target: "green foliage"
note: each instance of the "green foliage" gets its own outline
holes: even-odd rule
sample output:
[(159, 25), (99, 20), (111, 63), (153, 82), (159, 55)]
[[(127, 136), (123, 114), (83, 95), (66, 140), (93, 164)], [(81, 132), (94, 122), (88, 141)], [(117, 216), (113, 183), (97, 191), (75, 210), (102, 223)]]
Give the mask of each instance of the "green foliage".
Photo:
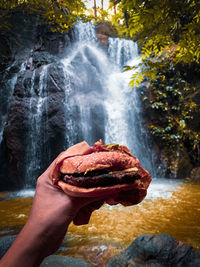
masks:
[[(180, 151), (181, 149), (186, 147), (192, 152), (191, 157), (193, 162), (198, 161), (198, 149), (200, 146), (200, 141), (199, 126), (195, 125), (195, 118), (198, 117), (199, 111), (199, 107), (197, 94), (200, 100), (199, 82), (195, 84), (187, 71), (187, 65), (179, 65), (175, 64), (169, 59), (165, 59), (162, 63), (158, 72), (155, 79), (152, 79), (148, 89), (142, 91), (143, 100), (147, 110), (147, 114), (154, 114), (154, 119), (150, 118), (150, 122), (148, 126), (151, 132), (159, 141), (164, 147), (167, 147), (171, 154), (176, 153), (178, 147)], [(199, 73), (198, 66), (196, 63), (195, 68), (193, 65), (193, 72), (197, 67), (197, 76)], [(188, 82), (191, 78), (192, 82)]]
[(151, 1), (147, 0), (142, 1), (140, 0), (122, 0), (120, 6), (122, 10), (126, 9), (129, 15), (129, 23), (128, 30), (131, 37), (139, 42), (142, 46), (142, 51), (143, 57), (147, 58), (151, 56), (160, 56), (165, 51), (169, 50), (176, 45), (176, 48), (174, 52), (173, 59), (176, 62), (199, 62), (200, 52), (200, 45), (199, 47), (200, 39), (200, 4), (193, 0), (177, 0), (173, 1), (169, 0), (155, 0)]
[(13, 0), (9, 1), (1, 0), (0, 4), (0, 8), (3, 14), (10, 14), (11, 11), (16, 8), (20, 9), (24, 12), (31, 14), (38, 14), (41, 24), (47, 24), (51, 25), (52, 31), (56, 31), (65, 32), (75, 23), (78, 16), (82, 11), (85, 6), (81, 0), (74, 0), (76, 1), (68, 0), (30, 0), (21, 0), (15, 1)]
[[(124, 11), (120, 9), (119, 9), (117, 13), (114, 15), (108, 17), (110, 21), (117, 31), (118, 35), (118, 37), (123, 38), (128, 38), (129, 36), (127, 30), (126, 25), (122, 23), (124, 16)], [(111, 5), (111, 7), (110, 10), (112, 7)]]
[[(129, 33), (130, 37), (137, 41), (141, 47), (142, 59), (145, 63), (145, 65), (151, 64), (151, 61), (158, 58), (168, 57), (175, 63), (186, 63), (190, 64), (194, 62), (199, 63), (200, 55), (200, 6), (198, 2), (193, 0), (182, 0), (184, 1), (177, 0), (173, 1), (169, 0), (151, 0), (153, 1), (145, 0), (144, 1), (138, 0), (122, 0), (120, 3), (120, 7), (122, 11), (128, 13), (128, 28), (125, 30)], [(148, 73), (146, 70), (146, 65), (142, 69), (142, 75), (154, 80), (156, 73), (151, 71)], [(124, 25), (127, 25), (127, 15), (126, 18), (124, 16)], [(142, 77), (133, 75), (134, 80)], [(159, 69), (159, 63), (157, 59), (157, 69)], [(140, 84), (136, 81), (131, 83), (134, 84)]]
[(40, 25), (45, 24), (49, 25), (50, 30), (54, 32), (57, 31), (62, 33), (64, 32), (68, 32), (70, 28), (82, 14), (85, 6), (81, 0), (8, 0), (0, 0), (0, 36), (2, 41), (0, 44), (0, 55), (4, 62), (8, 61), (10, 56), (10, 52), (8, 43), (7, 36), (12, 36), (12, 40), (17, 44), (17, 34), (12, 30), (12, 26), (10, 22), (10, 16), (15, 12), (19, 12), (27, 14), (32, 14), (36, 15), (39, 20)]
[[(198, 160), (200, 148), (200, 126), (195, 126), (195, 121), (198, 116), (199, 112), (198, 102), (196, 96), (200, 99), (200, 73), (199, 69), (200, 51), (200, 5), (198, 1), (190, 0), (150, 0), (121, 0), (119, 6), (121, 10), (125, 10), (128, 15), (128, 24), (126, 15), (123, 20), (123, 24), (127, 26), (127, 31), (132, 39), (138, 42), (141, 49), (141, 56), (140, 73), (136, 73), (134, 69), (132, 79), (130, 83), (132, 87), (139, 85), (141, 80), (148, 81), (149, 85), (148, 89), (143, 92), (143, 100), (146, 106), (147, 111), (147, 115), (154, 114), (154, 120), (150, 118), (149, 128), (151, 132), (159, 141), (162, 146), (169, 148), (170, 153), (176, 153), (177, 147), (181, 149), (186, 146), (189, 150), (194, 152), (190, 155), (194, 162)], [(124, 69), (130, 70), (131, 66)], [(196, 71), (196, 76), (192, 74)]]

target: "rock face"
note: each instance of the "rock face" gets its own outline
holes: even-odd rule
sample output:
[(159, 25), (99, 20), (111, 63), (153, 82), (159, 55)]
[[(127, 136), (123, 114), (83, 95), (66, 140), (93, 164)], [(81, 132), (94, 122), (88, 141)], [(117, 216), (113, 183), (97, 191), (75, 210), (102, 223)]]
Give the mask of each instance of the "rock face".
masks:
[[(63, 106), (61, 104), (65, 98), (64, 91), (64, 81), (63, 72), (60, 61), (67, 46), (71, 43), (73, 33), (67, 34), (52, 33), (47, 26), (39, 26), (38, 21), (36, 16), (29, 16), (17, 11), (10, 18), (13, 32), (16, 32), (15, 41), (11, 35), (5, 36), (8, 41), (10, 48), (10, 61), (1, 63), (2, 75), (1, 74), (0, 97), (1, 101), (0, 106), (1, 119), (0, 124), (0, 162), (1, 166), (0, 175), (0, 186), (1, 190), (22, 188), (24, 184), (23, 178), (31, 169), (35, 170), (29, 175), (36, 177), (47, 167), (50, 161), (58, 155), (63, 149), (63, 137), (65, 126)], [(38, 144), (36, 150), (31, 143), (35, 135), (38, 139)], [(39, 158), (42, 154), (43, 161), (30, 163), (34, 157)], [(39, 144), (41, 141), (45, 144), (41, 147)], [(35, 185), (33, 180), (29, 185)], [(28, 166), (25, 172), (25, 165)], [(39, 126), (39, 120), (42, 127)], [(40, 112), (40, 117), (37, 116)]]
[[(67, 34), (53, 33), (49, 30), (48, 25), (38, 25), (37, 17), (29, 16), (16, 11), (10, 18), (13, 32), (17, 32), (17, 40), (16, 44), (9, 34), (5, 37), (9, 40), (11, 54), (8, 62), (0, 63), (2, 71), (0, 82), (0, 114), (1, 118), (0, 123), (0, 186), (1, 190), (9, 190), (26, 188), (35, 186), (36, 179), (48, 166), (53, 159), (62, 151), (71, 145), (86, 139), (91, 143), (101, 138), (104, 138), (104, 112), (102, 104), (103, 100), (100, 96), (103, 92), (103, 84), (99, 78), (101, 74), (101, 68), (97, 59), (97, 53), (95, 53), (87, 46), (82, 47), (82, 51), (73, 51), (73, 45), (77, 41), (75, 37), (76, 29)], [(69, 64), (64, 59), (72, 57)], [(88, 129), (89, 134), (85, 136), (86, 129)]]
[(135, 240), (128, 248), (118, 255), (110, 259), (106, 266), (111, 267), (119, 266), (117, 267), (134, 266), (147, 266), (166, 267), (170, 266), (183, 267), (187, 266), (189, 267), (200, 266), (200, 252), (195, 251), (192, 247), (186, 246), (182, 243), (176, 240), (167, 234), (162, 234), (160, 235), (142, 235), (135, 239)]
[[(41, 162), (35, 162), (33, 168), (34, 172), (29, 171), (31, 176), (37, 177), (40, 173), (40, 171), (45, 169), (50, 161), (64, 148), (62, 146), (64, 137), (63, 135), (65, 131), (64, 112), (61, 104), (64, 98), (64, 89), (62, 73), (59, 64), (50, 65), (51, 63), (45, 73), (46, 76), (44, 81), (43, 77), (43, 73), (45, 69), (40, 67), (33, 70), (26, 69), (19, 75), (15, 86), (14, 93), (11, 101), (6, 125), (4, 131), (4, 136), (5, 146), (8, 157), (8, 177), (15, 177), (11, 184), (16, 188), (23, 186), (21, 177), (26, 176), (24, 165), (29, 164), (31, 160), (36, 157), (42, 155), (41, 158), (46, 159)], [(53, 155), (50, 160), (47, 155)], [(38, 145), (34, 143), (37, 138)], [(43, 146), (38, 146), (41, 141)], [(30, 92), (30, 87), (33, 92)], [(39, 113), (37, 110), (41, 109)], [(38, 125), (40, 122), (41, 126)], [(49, 95), (47, 99), (47, 94)]]

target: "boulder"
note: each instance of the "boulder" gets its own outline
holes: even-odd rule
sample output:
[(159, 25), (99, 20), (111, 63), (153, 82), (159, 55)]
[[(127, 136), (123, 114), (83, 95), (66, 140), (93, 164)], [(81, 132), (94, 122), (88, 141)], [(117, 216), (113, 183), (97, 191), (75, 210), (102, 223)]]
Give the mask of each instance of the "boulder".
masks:
[(193, 168), (190, 173), (190, 178), (195, 179), (200, 179), (200, 167), (195, 167), (197, 168)]
[[(82, 260), (71, 257), (63, 256), (52, 255), (50, 256), (45, 258), (41, 264), (40, 267), (47, 267), (45, 266), (52, 267), (90, 267), (92, 266), (88, 263)], [(0, 238), (0, 259), (2, 258), (14, 241), (16, 237), (17, 236), (5, 236), (7, 237)]]
[(170, 266), (179, 267), (189, 267), (200, 266), (200, 252), (194, 250), (191, 246), (187, 246), (171, 237), (170, 235), (166, 234), (162, 234), (158, 235), (142, 235), (135, 239), (135, 241), (126, 249), (118, 255), (110, 259), (106, 266), (109, 267), (113, 267), (117, 266), (120, 267), (131, 266), (135, 266), (139, 267), (146, 266), (166, 267)]
[(82, 260), (71, 257), (65, 256), (63, 256), (52, 255), (46, 258), (45, 258), (40, 266), (41, 267), (47, 267), (45, 266), (52, 267), (90, 267), (92, 266), (88, 263)]
[(14, 241), (16, 237), (17, 236), (7, 236), (0, 238), (0, 260), (7, 251)]

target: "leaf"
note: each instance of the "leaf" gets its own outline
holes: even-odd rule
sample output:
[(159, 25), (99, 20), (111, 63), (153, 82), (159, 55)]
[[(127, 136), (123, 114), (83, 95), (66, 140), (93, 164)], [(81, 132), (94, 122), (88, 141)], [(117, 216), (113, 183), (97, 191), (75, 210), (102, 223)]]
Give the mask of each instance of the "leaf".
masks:
[(142, 73), (137, 72), (133, 74), (132, 73), (131, 80), (129, 83), (129, 84), (131, 88), (135, 87), (138, 87), (144, 79), (144, 77)]
[(186, 126), (185, 120), (180, 120), (180, 124), (182, 127), (183, 128), (187, 127)]

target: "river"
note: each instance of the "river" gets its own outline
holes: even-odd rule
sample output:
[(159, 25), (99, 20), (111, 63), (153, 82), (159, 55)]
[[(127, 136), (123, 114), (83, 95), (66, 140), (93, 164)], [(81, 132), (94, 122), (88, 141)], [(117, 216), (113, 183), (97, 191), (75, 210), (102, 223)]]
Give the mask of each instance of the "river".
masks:
[[(200, 209), (199, 205), (200, 199), (200, 183), (194, 182), (188, 180), (184, 181), (168, 179), (158, 179), (154, 178), (148, 190), (148, 194), (145, 200), (138, 205), (129, 207), (124, 207), (120, 205), (113, 206), (105, 205), (98, 210), (94, 212), (88, 225), (80, 226), (70, 225), (62, 246), (59, 251), (59, 255), (64, 255), (71, 256), (86, 260), (94, 265), (102, 266), (110, 257), (120, 252), (124, 249), (138, 236), (142, 234), (153, 234), (168, 233), (176, 239), (183, 242), (184, 244), (191, 245), (196, 249), (200, 250)], [(22, 191), (15, 193), (1, 193), (0, 210), (0, 236), (17, 234), (27, 220), (31, 208), (33, 191)]]

